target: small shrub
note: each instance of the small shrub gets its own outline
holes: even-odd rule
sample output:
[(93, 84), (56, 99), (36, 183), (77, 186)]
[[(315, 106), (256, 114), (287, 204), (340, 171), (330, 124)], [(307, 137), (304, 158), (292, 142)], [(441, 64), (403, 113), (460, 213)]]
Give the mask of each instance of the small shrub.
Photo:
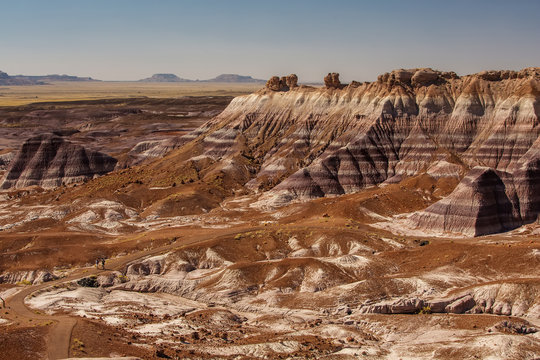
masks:
[(74, 338), (73, 341), (72, 348), (74, 351), (85, 352), (84, 349), (85, 345), (80, 339)]
[(28, 286), (34, 284), (30, 281), (25, 279), (26, 280), (22, 280), (18, 282), (17, 281), (17, 285), (23, 285)]
[(77, 283), (79, 286), (84, 287), (99, 287), (99, 284), (95, 276), (90, 276), (92, 277), (83, 278), (78, 280)]
[(424, 306), (419, 312), (419, 314), (431, 314), (432, 312), (431, 308), (428, 306)]

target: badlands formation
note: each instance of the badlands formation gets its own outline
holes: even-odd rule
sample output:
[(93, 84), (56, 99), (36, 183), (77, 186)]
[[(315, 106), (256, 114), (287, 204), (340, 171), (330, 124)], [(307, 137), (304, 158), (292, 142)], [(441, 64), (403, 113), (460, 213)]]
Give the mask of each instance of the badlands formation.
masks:
[[(27, 357), (56, 354), (49, 344), (60, 344), (59, 332), (69, 332), (62, 356), (132, 356), (144, 358), (213, 358), (440, 359), (473, 358), (536, 359), (540, 351), (540, 226), (536, 223), (540, 208), (540, 67), (515, 71), (487, 71), (465, 76), (428, 69), (400, 69), (381, 75), (373, 82), (342, 84), (337, 73), (325, 75), (323, 87), (302, 86), (295, 74), (272, 77), (261, 91), (232, 99), (195, 99), (66, 104), (61, 108), (0, 109), (7, 146), (0, 150), (0, 170), (4, 171), (0, 208), (0, 294), (12, 309), (0, 312), (6, 331), (0, 342), (5, 349), (13, 349), (22, 336), (33, 338)], [(53, 135), (36, 134), (24, 119), (46, 119), (42, 131)], [(98, 256), (109, 259), (105, 270), (92, 266)], [(33, 135), (17, 143), (15, 134)], [(28, 321), (42, 324), (39, 328), (28, 327)]]
[(505, 71), (490, 71), (460, 78), (454, 73), (439, 72), (429, 69), (399, 70), (381, 75), (375, 83), (340, 85), (339, 74), (328, 74), (325, 78), (326, 89), (298, 87), (296, 75), (268, 80), (266, 89), (252, 95), (236, 98), (223, 113), (201, 128), (193, 136), (203, 134), (204, 156), (215, 161), (229, 160), (222, 172), (239, 173), (242, 166), (237, 158), (242, 157), (254, 160), (246, 166), (253, 175), (245, 185), (255, 191), (271, 190), (264, 196), (265, 205), (281, 205), (294, 200), (355, 193), (369, 187), (399, 182), (406, 177), (427, 173), (434, 177), (461, 177), (462, 172), (468, 175), (449, 198), (412, 217), (409, 223), (415, 227), (443, 233), (454, 232), (473, 236), (506, 231), (536, 220), (540, 205), (536, 185), (540, 175), (538, 146), (540, 102), (539, 68), (528, 68), (519, 72)]
[(61, 137), (51, 134), (45, 134), (28, 139), (22, 146), (17, 155), (10, 163), (9, 169), (1, 186), (5, 189), (15, 187), (25, 187), (35, 185), (45, 188), (53, 188), (65, 184), (81, 182), (96, 176), (105, 174), (113, 170), (116, 164), (117, 160), (105, 154), (95, 151), (89, 151), (82, 146), (73, 144)]

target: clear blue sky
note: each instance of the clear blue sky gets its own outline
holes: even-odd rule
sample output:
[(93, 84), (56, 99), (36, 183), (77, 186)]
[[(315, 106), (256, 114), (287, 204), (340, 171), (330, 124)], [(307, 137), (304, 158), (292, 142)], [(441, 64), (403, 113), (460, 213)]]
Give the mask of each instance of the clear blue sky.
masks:
[(487, 69), (519, 69), (529, 66), (540, 66), (540, 1), (511, 0), (445, 0), (416, 1), (304, 0), (245, 0), (142, 1), (136, 0), (35, 0), (0, 0), (0, 69), (10, 74), (39, 74), (64, 73), (107, 80), (126, 80), (143, 78), (159, 72), (173, 73), (186, 78), (210, 78), (222, 73), (237, 73), (262, 78), (275, 74), (297, 73), (302, 81), (320, 81), (325, 73), (332, 71), (340, 72), (345, 80), (373, 80), (380, 73), (402, 67), (430, 67), (465, 74)]

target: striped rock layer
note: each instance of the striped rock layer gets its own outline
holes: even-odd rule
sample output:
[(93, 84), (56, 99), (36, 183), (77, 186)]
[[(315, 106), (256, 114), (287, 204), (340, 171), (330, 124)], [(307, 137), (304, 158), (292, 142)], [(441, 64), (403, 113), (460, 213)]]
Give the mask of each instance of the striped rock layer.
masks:
[(37, 185), (47, 189), (65, 184), (84, 181), (97, 175), (102, 175), (113, 170), (116, 164), (117, 160), (105, 154), (87, 149), (80, 145), (74, 144), (61, 137), (50, 134), (45, 134), (28, 139), (22, 146), (15, 157), (10, 163), (7, 173), (1, 186), (2, 189), (15, 188)]
[[(211, 159), (215, 170), (226, 176), (241, 172), (248, 188), (257, 191), (267, 191), (263, 198), (270, 204), (282, 204), (292, 200), (353, 193), (365, 188), (386, 182), (396, 182), (403, 178), (423, 172), (436, 162), (444, 160), (469, 168), (480, 166), (511, 174), (518, 196), (525, 196), (520, 204), (520, 211), (535, 212), (536, 204), (530, 189), (518, 180), (529, 181), (535, 159), (524, 162), (524, 157), (540, 135), (538, 120), (540, 112), (540, 68), (529, 68), (519, 71), (491, 71), (460, 77), (455, 74), (426, 69), (398, 70), (380, 76), (375, 83), (355, 83), (343, 88), (317, 88), (301, 86), (285, 91), (262, 90), (253, 94), (235, 98), (223, 112), (187, 137), (201, 142), (205, 150), (196, 160)], [(502, 220), (504, 228), (513, 226), (513, 221)], [(530, 219), (535, 216), (527, 213), (520, 219)]]
[(507, 231), (536, 220), (540, 211), (540, 138), (512, 169), (513, 173), (500, 171), (485, 167), (474, 167), (464, 178), (450, 195), (430, 206), (423, 211), (414, 214), (408, 219), (411, 225), (441, 232), (466, 234), (476, 236)]

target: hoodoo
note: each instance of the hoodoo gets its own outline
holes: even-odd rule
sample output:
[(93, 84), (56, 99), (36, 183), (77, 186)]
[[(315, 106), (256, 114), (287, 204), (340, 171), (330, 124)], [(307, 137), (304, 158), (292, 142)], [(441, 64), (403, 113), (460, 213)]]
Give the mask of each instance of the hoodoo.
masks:
[(34, 185), (38, 185), (45, 188), (49, 188), (71, 183), (83, 181), (97, 175), (102, 175), (113, 170), (116, 164), (117, 160), (105, 154), (87, 149), (80, 145), (74, 144), (61, 137), (50, 134), (45, 134), (28, 139), (24, 143), (11, 163), (1, 187), (3, 189), (24, 187)]

